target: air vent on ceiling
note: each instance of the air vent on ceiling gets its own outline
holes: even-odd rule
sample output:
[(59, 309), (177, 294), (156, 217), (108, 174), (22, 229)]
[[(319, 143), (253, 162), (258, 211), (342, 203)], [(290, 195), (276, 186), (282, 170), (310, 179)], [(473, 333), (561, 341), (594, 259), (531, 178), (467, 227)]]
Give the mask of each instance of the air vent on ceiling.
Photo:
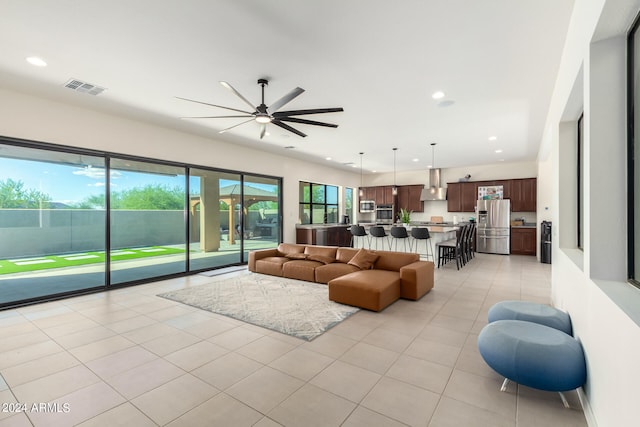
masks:
[(105, 88), (88, 83), (75, 79), (70, 79), (64, 86), (78, 92), (87, 93), (91, 95), (97, 95), (103, 92)]

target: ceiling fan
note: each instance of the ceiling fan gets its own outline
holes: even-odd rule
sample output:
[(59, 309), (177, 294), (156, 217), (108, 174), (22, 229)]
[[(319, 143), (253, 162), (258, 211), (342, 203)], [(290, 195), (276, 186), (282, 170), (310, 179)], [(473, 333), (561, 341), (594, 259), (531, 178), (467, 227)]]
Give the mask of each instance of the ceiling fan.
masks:
[(288, 122), (337, 128), (338, 125), (329, 123), (310, 120), (294, 117), (304, 115), (338, 112), (344, 111), (342, 107), (334, 108), (327, 108), (281, 111), (278, 110), (305, 91), (303, 88), (297, 87), (267, 107), (264, 101), (264, 89), (268, 84), (268, 80), (264, 79), (260, 79), (256, 82), (262, 87), (262, 99), (260, 105), (255, 106), (227, 82), (221, 80), (220, 84), (240, 98), (244, 102), (251, 107), (252, 111), (242, 110), (179, 97), (176, 98), (183, 100), (243, 113), (243, 115), (188, 117), (183, 118), (250, 118), (247, 120), (222, 130), (218, 133), (224, 133), (234, 128), (251, 121), (255, 121), (261, 124), (260, 139), (264, 138), (266, 131), (266, 125), (269, 123), (273, 124), (302, 137), (306, 137), (306, 134), (283, 122)]

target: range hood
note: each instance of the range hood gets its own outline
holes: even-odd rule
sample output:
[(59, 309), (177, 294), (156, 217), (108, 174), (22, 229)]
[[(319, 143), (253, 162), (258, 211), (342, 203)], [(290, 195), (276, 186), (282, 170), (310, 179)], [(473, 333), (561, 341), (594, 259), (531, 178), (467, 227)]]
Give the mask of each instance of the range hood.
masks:
[(422, 190), (420, 200), (423, 201), (435, 201), (446, 200), (447, 189), (442, 187), (441, 186), (441, 169), (433, 168), (429, 170), (429, 187)]

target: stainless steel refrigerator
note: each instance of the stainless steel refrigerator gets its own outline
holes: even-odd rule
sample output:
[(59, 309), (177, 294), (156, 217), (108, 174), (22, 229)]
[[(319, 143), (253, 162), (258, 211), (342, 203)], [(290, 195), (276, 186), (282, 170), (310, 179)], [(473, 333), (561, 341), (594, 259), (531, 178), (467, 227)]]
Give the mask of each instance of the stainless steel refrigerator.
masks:
[(477, 233), (476, 252), (499, 254), (510, 254), (510, 200), (478, 200), (476, 205), (477, 221)]

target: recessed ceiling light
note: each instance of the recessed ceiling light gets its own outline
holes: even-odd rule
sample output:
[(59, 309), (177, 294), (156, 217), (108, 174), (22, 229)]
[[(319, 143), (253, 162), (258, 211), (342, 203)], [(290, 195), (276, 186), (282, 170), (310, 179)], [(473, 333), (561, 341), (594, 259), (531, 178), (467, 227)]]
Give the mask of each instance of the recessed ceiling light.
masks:
[(444, 97), (445, 96), (444, 92), (440, 91), (437, 91), (433, 93), (432, 96), (433, 99), (440, 99)]
[(495, 150), (495, 153), (502, 153), (503, 150), (502, 149), (499, 149)]
[(42, 67), (48, 66), (47, 65), (47, 63), (41, 58), (33, 56), (34, 57), (28, 57), (27, 56), (26, 61), (35, 66)]
[(497, 139), (497, 137), (495, 136), (491, 136), (487, 139), (490, 141), (496, 141)]
[(430, 169), (431, 168), (433, 168), (433, 165), (428, 165), (427, 167)]
[(333, 159), (331, 157), (327, 157), (326, 156), (325, 160), (329, 161)]
[(350, 166), (354, 168), (358, 166), (356, 164), (352, 164), (352, 165)]
[(413, 162), (417, 162), (420, 160), (417, 158), (412, 159)]

